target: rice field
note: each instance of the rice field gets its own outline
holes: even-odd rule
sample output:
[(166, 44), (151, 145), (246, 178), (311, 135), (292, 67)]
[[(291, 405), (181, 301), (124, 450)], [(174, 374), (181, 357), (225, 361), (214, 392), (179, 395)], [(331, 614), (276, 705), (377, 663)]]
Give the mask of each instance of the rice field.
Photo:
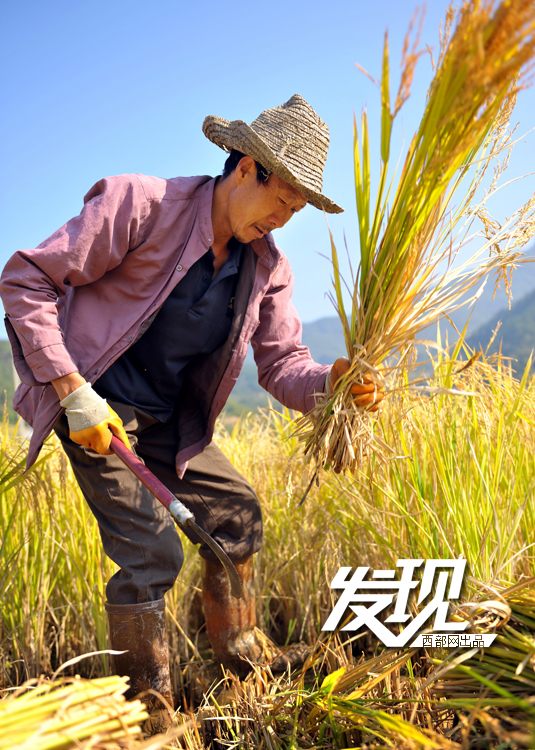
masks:
[[(535, 724), (535, 543), (533, 532), (535, 525), (535, 382), (515, 379), (504, 362), (475, 361), (464, 370), (462, 362), (444, 357), (435, 360), (438, 386), (480, 392), (480, 396), (418, 395), (390, 384), (393, 392), (376, 421), (376, 431), (395, 451), (395, 458), (383, 463), (371, 457), (353, 477), (323, 472), (300, 505), (310, 481), (289, 414), (251, 414), (228, 433), (221, 424), (217, 443), (255, 487), (264, 510), (265, 542), (255, 562), (259, 625), (279, 644), (305, 641), (314, 648), (306, 673), (274, 677), (268, 669), (259, 669), (243, 683), (224, 678), (211, 661), (199, 596), (200, 568), (195, 548), (185, 540), (186, 561), (178, 583), (166, 597), (173, 685), (178, 704), (177, 723), (192, 722), (175, 742), (186, 748), (221, 747), (312, 748), (381, 747), (412, 748), (533, 747)], [(102, 553), (97, 528), (77, 489), (66, 460), (54, 438), (48, 441), (38, 466), (23, 474), (25, 447), (12, 438), (6, 422), (0, 443), (0, 686), (5, 697), (27, 680), (52, 676), (59, 666), (78, 656), (107, 649), (103, 586), (115, 569)], [(399, 558), (457, 558), (462, 554), (469, 563), (460, 602), (500, 600), (503, 606), (497, 614), (484, 606), (477, 612), (478, 626), (500, 634), (493, 647), (455, 664), (456, 653), (431, 649), (386, 649), (369, 631), (324, 633), (320, 630), (335, 602), (329, 584), (340, 566), (391, 569)], [(96, 654), (64, 668), (61, 675), (95, 679), (109, 676), (107, 654)], [(448, 672), (440, 665), (449, 654)]]
[[(513, 372), (509, 363), (447, 346), (432, 360), (434, 378), (425, 392), (409, 386), (408, 352), (418, 331), (447, 312), (490, 269), (497, 269), (508, 287), (510, 268), (535, 230), (533, 198), (498, 231), (481, 203), (471, 204), (490, 162), (512, 146), (508, 123), (518, 89), (528, 84), (535, 54), (532, 0), (466, 0), (459, 11), (447, 11), (435, 73), (422, 122), (409, 146), (398, 182), (389, 172), (391, 126), (409, 93), (419, 50), (406, 39), (400, 89), (391, 106), (388, 41), (385, 37), (381, 83), (381, 172), (375, 204), (370, 194), (370, 161), (367, 114), (355, 130), (355, 174), (360, 240), (359, 270), (349, 286), (351, 304), (347, 308), (333, 243), (334, 301), (346, 339), (350, 372), (307, 418), (268, 411), (247, 416), (228, 431), (221, 421), (216, 442), (257, 490), (265, 514), (264, 546), (256, 558), (257, 619), (264, 632), (281, 646), (304, 641), (312, 650), (304, 669), (274, 677), (269, 667), (259, 667), (242, 683), (213, 663), (201, 606), (199, 557), (185, 539), (185, 562), (179, 580), (166, 597), (176, 727), (170, 735), (144, 741), (138, 727), (145, 714), (141, 703), (124, 701), (125, 681), (110, 675), (104, 605), (105, 583), (116, 570), (102, 552), (97, 526), (81, 496), (58, 441), (49, 438), (37, 464), (25, 474), (25, 443), (13, 436), (6, 414), (0, 437), (0, 747), (33, 750), (182, 747), (191, 750), (253, 747), (268, 750), (370, 748), (426, 749), (535, 748), (535, 380)], [(400, 559), (466, 559), (468, 574), (449, 617), (469, 621), (472, 633), (498, 635), (490, 648), (465, 650), (426, 647), (386, 648), (370, 630), (323, 632), (322, 628), (338, 599), (329, 585), (341, 567), (392, 570)], [(388, 397), (376, 416), (356, 410), (350, 392), (353, 379), (382, 368)], [(485, 246), (472, 258), (482, 265), (468, 273), (466, 266), (437, 277), (437, 268), (467, 239), (475, 216), (482, 220)], [(490, 183), (490, 195), (509, 160), (503, 159)], [(415, 598), (408, 600), (412, 616), (418, 611)], [(488, 248), (492, 255), (484, 263), (479, 256)], [(388, 367), (393, 353), (399, 356), (395, 367)]]

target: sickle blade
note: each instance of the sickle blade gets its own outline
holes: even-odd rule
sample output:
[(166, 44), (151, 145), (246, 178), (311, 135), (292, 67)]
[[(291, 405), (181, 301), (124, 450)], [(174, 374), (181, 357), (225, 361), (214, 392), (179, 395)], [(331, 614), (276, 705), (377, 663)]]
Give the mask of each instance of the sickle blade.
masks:
[(228, 556), (219, 544), (191, 519), (188, 519), (185, 524), (195, 532), (205, 544), (207, 544), (217, 557), (225, 569), (229, 579), (231, 588), (231, 593), (233, 597), (238, 599), (243, 598), (244, 594), (241, 580), (234, 565)]

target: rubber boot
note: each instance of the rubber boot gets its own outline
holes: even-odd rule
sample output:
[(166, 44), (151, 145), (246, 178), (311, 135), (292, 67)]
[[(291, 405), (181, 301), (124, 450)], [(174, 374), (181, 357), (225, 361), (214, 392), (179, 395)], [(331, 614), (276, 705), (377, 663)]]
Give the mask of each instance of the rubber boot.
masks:
[[(125, 696), (129, 700), (146, 691), (153, 690), (160, 694), (166, 701), (170, 708), (174, 707), (171, 689), (167, 632), (165, 620), (165, 601), (161, 599), (153, 602), (131, 605), (117, 605), (106, 603), (105, 607), (108, 618), (108, 630), (111, 649), (127, 653), (112, 656), (114, 670), (116, 674), (130, 677), (130, 686)], [(165, 703), (152, 693), (138, 696), (145, 703), (149, 716), (142, 727), (146, 737), (165, 732), (172, 724), (171, 713)]]
[(276, 671), (284, 671), (288, 665), (295, 667), (303, 663), (308, 653), (308, 647), (298, 645), (282, 651), (256, 627), (256, 620), (253, 565), (252, 556), (233, 562), (243, 584), (244, 598), (238, 600), (231, 596), (229, 579), (222, 565), (202, 559), (202, 599), (208, 637), (214, 652), (214, 658), (241, 678), (245, 677), (253, 668), (250, 663), (273, 666)]

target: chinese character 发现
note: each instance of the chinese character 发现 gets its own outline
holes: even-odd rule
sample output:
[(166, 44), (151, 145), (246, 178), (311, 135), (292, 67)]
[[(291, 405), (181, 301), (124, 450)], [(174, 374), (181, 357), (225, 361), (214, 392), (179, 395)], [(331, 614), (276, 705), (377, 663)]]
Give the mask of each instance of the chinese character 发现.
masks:
[(343, 627), (342, 631), (355, 631), (362, 627), (367, 627), (388, 647), (403, 647), (419, 631), (423, 628), (428, 619), (435, 613), (433, 630), (449, 630), (462, 631), (468, 627), (468, 623), (447, 622), (449, 604), (448, 599), (455, 599), (459, 597), (466, 563), (465, 559), (451, 560), (426, 560), (417, 604), (422, 603), (431, 593), (438, 568), (445, 567), (453, 569), (447, 599), (446, 590), (449, 574), (446, 570), (439, 572), (434, 596), (417, 616), (396, 636), (376, 617), (392, 603), (397, 591), (397, 596), (394, 610), (384, 623), (404, 623), (412, 618), (407, 611), (410, 592), (420, 584), (414, 571), (422, 565), (424, 559), (399, 559), (396, 566), (403, 569), (400, 580), (395, 580), (395, 570), (376, 570), (373, 574), (373, 580), (365, 580), (369, 567), (358, 567), (352, 576), (350, 567), (342, 567), (331, 581), (331, 588), (343, 590), (322, 630), (331, 631), (336, 629), (344, 616), (348, 607), (353, 611), (356, 617)]

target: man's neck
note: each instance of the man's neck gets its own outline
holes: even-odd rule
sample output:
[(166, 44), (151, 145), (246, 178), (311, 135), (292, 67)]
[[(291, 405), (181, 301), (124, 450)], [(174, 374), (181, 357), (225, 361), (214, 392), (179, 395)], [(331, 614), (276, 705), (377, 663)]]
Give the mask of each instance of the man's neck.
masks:
[(215, 186), (213, 196), (211, 215), (214, 238), (212, 245), (212, 249), (216, 258), (216, 262), (222, 257), (221, 266), (225, 262), (230, 252), (227, 246), (233, 235), (228, 216), (228, 197), (230, 186), (227, 181), (218, 177)]

